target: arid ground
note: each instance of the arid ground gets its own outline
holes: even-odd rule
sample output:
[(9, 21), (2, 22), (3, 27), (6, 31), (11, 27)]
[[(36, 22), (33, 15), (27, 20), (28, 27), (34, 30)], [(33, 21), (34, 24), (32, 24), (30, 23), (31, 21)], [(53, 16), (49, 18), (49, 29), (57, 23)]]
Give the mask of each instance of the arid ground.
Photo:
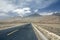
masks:
[(32, 23), (38, 25), (39, 28), (39, 26), (47, 30), (60, 36), (60, 16), (41, 16), (39, 17), (31, 17), (19, 18), (19, 17), (7, 19), (5, 20), (0, 20), (0, 30), (1, 30), (9, 28), (16, 26), (21, 25), (28, 23)]

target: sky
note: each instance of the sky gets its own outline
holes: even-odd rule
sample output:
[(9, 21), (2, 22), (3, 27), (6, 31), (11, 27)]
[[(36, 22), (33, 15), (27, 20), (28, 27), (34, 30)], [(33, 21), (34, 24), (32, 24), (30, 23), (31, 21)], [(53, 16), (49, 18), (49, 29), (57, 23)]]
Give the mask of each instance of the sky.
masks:
[[(54, 12), (59, 12), (60, 10), (60, 0), (0, 0), (0, 17), (4, 17), (2, 16), (7, 17), (12, 15), (13, 16), (19, 15), (17, 16), (23, 16), (32, 14), (36, 12), (38, 12), (40, 14), (45, 15), (49, 15), (53, 13)], [(50, 12), (52, 13), (49, 13)]]

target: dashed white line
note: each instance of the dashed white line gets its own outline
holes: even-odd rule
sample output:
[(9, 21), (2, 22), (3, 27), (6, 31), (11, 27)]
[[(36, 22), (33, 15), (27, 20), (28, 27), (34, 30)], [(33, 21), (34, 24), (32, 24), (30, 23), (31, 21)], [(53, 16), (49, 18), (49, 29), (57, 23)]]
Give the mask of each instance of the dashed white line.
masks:
[(18, 31), (19, 30), (15, 30), (7, 34), (8, 36)]

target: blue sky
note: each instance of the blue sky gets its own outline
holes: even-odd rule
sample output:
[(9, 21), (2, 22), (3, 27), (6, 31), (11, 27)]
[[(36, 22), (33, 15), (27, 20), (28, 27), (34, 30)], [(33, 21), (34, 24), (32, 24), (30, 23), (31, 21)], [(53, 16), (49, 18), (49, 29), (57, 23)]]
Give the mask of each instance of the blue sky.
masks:
[(60, 12), (60, 0), (56, 1), (58, 2), (53, 3), (50, 5), (42, 9), (38, 9), (42, 12), (49, 12), (47, 11), (53, 12), (57, 12), (55, 11)]
[[(0, 17), (5, 16), (12, 16), (10, 15), (14, 16), (15, 14), (20, 16), (28, 14), (31, 14), (37, 10), (37, 12), (42, 13), (40, 14), (45, 14), (41, 12), (45, 12), (47, 15), (48, 12), (57, 12), (55, 11), (59, 12), (60, 10), (60, 0), (0, 0)], [(9, 14), (8, 15), (9, 12), (14, 12)], [(49, 14), (50, 14), (51, 13), (49, 13)]]

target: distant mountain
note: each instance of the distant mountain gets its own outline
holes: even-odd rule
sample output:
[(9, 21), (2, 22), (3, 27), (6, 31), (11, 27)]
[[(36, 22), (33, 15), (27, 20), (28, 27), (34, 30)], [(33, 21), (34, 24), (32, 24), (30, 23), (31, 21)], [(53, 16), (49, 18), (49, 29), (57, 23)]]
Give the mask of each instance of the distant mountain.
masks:
[(26, 16), (29, 17), (33, 17), (42, 16), (36, 13)]
[(18, 18), (16, 19), (20, 18), (24, 17), (22, 18), (27, 17), (33, 17), (42, 16), (37, 13), (32, 13), (34, 12), (28, 13), (23, 14), (25, 15), (21, 15), (15, 12), (11, 11), (7, 12), (3, 12), (1, 11), (0, 13), (3, 13), (7, 15), (8, 16), (0, 16), (0, 19), (9, 19), (9, 18), (13, 19), (14, 17), (14, 19)]
[(60, 16), (60, 13), (54, 13), (51, 15)]

